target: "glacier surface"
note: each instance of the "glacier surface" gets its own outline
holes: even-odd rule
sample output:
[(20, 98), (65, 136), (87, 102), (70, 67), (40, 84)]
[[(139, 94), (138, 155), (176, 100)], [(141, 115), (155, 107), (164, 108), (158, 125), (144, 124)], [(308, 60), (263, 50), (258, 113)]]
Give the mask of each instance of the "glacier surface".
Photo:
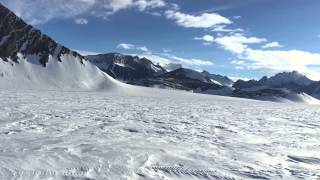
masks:
[(121, 92), (116, 91), (104, 92), (96, 92), (21, 90), (0, 90), (0, 179), (124, 179), (166, 179), (274, 179), (320, 179), (320, 110), (318, 106), (290, 103), (276, 103), (224, 97), (203, 95), (173, 91), (141, 88), (133, 91)]

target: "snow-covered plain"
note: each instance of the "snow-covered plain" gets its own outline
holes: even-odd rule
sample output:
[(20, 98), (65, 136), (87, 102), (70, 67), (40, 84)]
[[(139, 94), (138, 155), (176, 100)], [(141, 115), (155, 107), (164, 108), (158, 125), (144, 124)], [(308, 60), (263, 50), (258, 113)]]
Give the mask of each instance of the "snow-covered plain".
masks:
[(320, 179), (320, 111), (319, 106), (289, 103), (275, 103), (223, 97), (202, 95), (164, 90), (141, 88), (141, 92), (137, 91), (128, 93), (122, 92), (96, 92), (52, 91), (0, 90), (0, 179), (108, 179), (112, 180), (125, 179), (283, 179)]

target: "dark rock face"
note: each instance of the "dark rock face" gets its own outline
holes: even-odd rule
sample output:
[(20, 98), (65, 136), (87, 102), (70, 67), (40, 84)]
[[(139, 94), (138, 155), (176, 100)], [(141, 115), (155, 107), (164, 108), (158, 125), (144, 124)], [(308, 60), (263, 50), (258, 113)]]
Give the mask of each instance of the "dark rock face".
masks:
[(75, 52), (71, 51), (67, 48), (58, 44), (52, 39), (46, 35), (42, 34), (40, 31), (25, 23), (22, 19), (18, 17), (12, 12), (1, 4), (0, 5), (0, 58), (7, 62), (10, 59), (18, 64), (18, 53), (20, 53), (24, 56), (33, 55), (39, 55), (39, 62), (45, 67), (50, 55), (56, 58), (61, 62), (61, 55), (71, 53), (75, 56), (80, 57), (81, 61), (83, 59), (82, 56)]
[(201, 93), (203, 91), (211, 89), (219, 89), (223, 87), (213, 82), (206, 76), (196, 71), (190, 69), (180, 68), (179, 69), (151, 78), (143, 79), (139, 81), (131, 82), (129, 83), (131, 84), (140, 85), (149, 87), (153, 87), (155, 86), (159, 87), (177, 89), (190, 91), (192, 90), (196, 90)]
[(237, 89), (254, 88), (253, 87), (261, 86), (262, 84), (255, 80), (243, 81), (245, 80), (240, 80), (236, 81), (233, 85), (233, 86), (236, 90)]
[(146, 78), (150, 78), (161, 74), (166, 73), (166, 70), (160, 66), (153, 63), (149, 60), (145, 58), (140, 58), (136, 56), (132, 56), (115, 53), (108, 53), (110, 54), (91, 55), (86, 57), (89, 61), (99, 67), (100, 69), (116, 79), (122, 80), (127, 82), (128, 81), (137, 80)]

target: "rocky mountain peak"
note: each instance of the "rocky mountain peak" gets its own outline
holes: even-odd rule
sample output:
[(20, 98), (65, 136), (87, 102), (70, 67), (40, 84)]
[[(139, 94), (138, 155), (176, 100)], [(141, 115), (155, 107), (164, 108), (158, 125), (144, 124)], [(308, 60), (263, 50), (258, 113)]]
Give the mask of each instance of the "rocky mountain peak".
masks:
[(0, 3), (0, 58), (5, 61), (9, 61), (10, 60), (14, 62), (19, 63), (19, 54), (25, 57), (29, 56), (34, 55), (38, 56), (39, 63), (45, 66), (48, 61), (50, 56), (57, 58), (57, 60), (61, 61), (61, 56), (64, 54), (71, 53), (73, 56), (80, 57), (82, 62), (83, 57), (79, 54), (57, 43), (47, 35), (41, 33), (41, 31), (36, 29), (30, 25), (29, 25), (7, 8)]
[(285, 72), (279, 73), (274, 76), (270, 77), (266, 82), (268, 85), (272, 85), (275, 86), (285, 84), (294, 83), (298, 85), (305, 86), (312, 84), (314, 81), (311, 80), (304, 75), (296, 71), (291, 71), (293, 72)]

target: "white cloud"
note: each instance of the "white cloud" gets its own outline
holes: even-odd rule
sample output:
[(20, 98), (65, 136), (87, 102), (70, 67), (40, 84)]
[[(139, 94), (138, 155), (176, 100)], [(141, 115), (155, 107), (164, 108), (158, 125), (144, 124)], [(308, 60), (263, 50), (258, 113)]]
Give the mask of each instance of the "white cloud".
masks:
[(266, 44), (263, 46), (261, 47), (265, 49), (272, 48), (279, 48), (284, 47), (278, 42), (273, 42)]
[(164, 48), (162, 48), (162, 50), (164, 53), (168, 53), (172, 52), (172, 50)]
[(144, 52), (149, 52), (149, 49), (145, 46), (137, 46), (133, 44), (125, 43), (119, 43), (121, 44), (117, 45), (117, 48), (121, 49), (130, 50), (136, 50)]
[(143, 47), (137, 47), (136, 49), (141, 51), (148, 52), (149, 51), (147, 47), (145, 46), (141, 46)]
[(256, 50), (248, 48), (243, 55), (240, 55), (244, 58), (252, 62), (247, 66), (252, 69), (259, 69), (275, 71), (277, 72), (282, 71), (291, 71), (295, 70), (305, 74), (309, 76), (310, 78), (320, 80), (320, 75), (319, 71), (316, 71), (309, 67), (313, 66), (316, 67), (320, 67), (320, 54), (316, 53), (313, 53), (297, 50), (282, 51), (276, 50)]
[(75, 19), (75, 23), (77, 24), (84, 25), (89, 23), (89, 21), (85, 18), (77, 18), (79, 19)]
[(167, 18), (173, 20), (180, 26), (188, 28), (211, 28), (217, 25), (224, 24), (231, 24), (232, 22), (228, 19), (218, 14), (214, 13), (205, 13), (198, 15), (193, 15), (187, 14), (177, 11), (171, 10), (167, 10), (165, 13), (165, 14)]
[(244, 30), (240, 28), (234, 29), (230, 29), (226, 28), (226, 25), (217, 25), (219, 26), (215, 26), (212, 30), (214, 32), (227, 32), (232, 33), (239, 32), (243, 32)]
[(102, 53), (90, 51), (80, 50), (73, 49), (73, 51), (75, 51), (84, 56), (91, 55), (95, 55), (100, 54)]
[(180, 64), (184, 66), (184, 67), (195, 68), (199, 68), (203, 66), (213, 66), (214, 64), (212, 61), (199, 59), (193, 58), (188, 59), (186, 58), (179, 57), (171, 54), (161, 53), (153, 53), (149, 51), (149, 52), (138, 54), (139, 57), (144, 57), (156, 63), (158, 63), (163, 66), (165, 66), (169, 64)]
[(135, 49), (135, 45), (126, 43), (122, 43), (118, 45), (117, 48), (128, 50), (130, 50)]
[[(247, 69), (262, 70), (266, 70), (274, 72), (289, 71), (295, 70), (305, 74), (310, 78), (316, 80), (320, 80), (320, 53), (314, 53), (298, 50), (275, 50), (253, 49), (248, 47), (248, 43), (249, 44), (259, 43), (267, 41), (264, 38), (248, 37), (238, 34), (238, 35), (218, 37), (213, 41), (221, 45), (225, 49), (237, 55), (238, 58), (243, 59), (241, 60), (232, 61), (231, 64), (234, 64), (236, 69)], [(280, 45), (274, 42), (269, 45), (274, 47)]]
[(210, 35), (205, 35), (201, 37), (196, 37), (193, 39), (203, 41), (210, 44), (214, 42), (214, 37)]
[(198, 66), (213, 66), (214, 64), (213, 62), (208, 60), (194, 59), (188, 59), (180, 57), (175, 56), (170, 54), (164, 54), (166, 57), (176, 62), (178, 62), (185, 65)]
[(240, 60), (235, 60), (231, 61), (231, 64), (239, 65), (243, 65), (246, 63), (244, 61)]
[[(110, 8), (113, 12), (116, 12), (123, 9), (132, 8), (136, 8), (140, 11), (144, 11), (148, 9), (151, 9), (165, 6), (166, 5), (165, 1), (161, 0), (109, 0), (109, 3), (106, 4), (106, 8)], [(103, 2), (105, 2), (104, 0)]]
[(57, 18), (74, 18), (85, 15), (93, 15), (105, 18), (112, 14), (124, 9), (135, 9), (139, 11), (149, 11), (153, 9), (160, 8), (166, 6), (166, 2), (163, 0), (67, 0), (69, 1), (63, 0), (5, 0), (1, 0), (2, 3), (21, 17), (29, 23), (33, 24), (37, 24), (44, 23), (52, 19)]
[(214, 41), (221, 46), (226, 50), (230, 51), (233, 53), (240, 54), (244, 52), (248, 47), (248, 44), (252, 44), (261, 43), (267, 41), (265, 38), (261, 38), (253, 37), (248, 38), (244, 36), (241, 34), (234, 34), (234, 35), (218, 37)]
[(233, 16), (234, 19), (241, 19), (243, 17), (241, 16)]

